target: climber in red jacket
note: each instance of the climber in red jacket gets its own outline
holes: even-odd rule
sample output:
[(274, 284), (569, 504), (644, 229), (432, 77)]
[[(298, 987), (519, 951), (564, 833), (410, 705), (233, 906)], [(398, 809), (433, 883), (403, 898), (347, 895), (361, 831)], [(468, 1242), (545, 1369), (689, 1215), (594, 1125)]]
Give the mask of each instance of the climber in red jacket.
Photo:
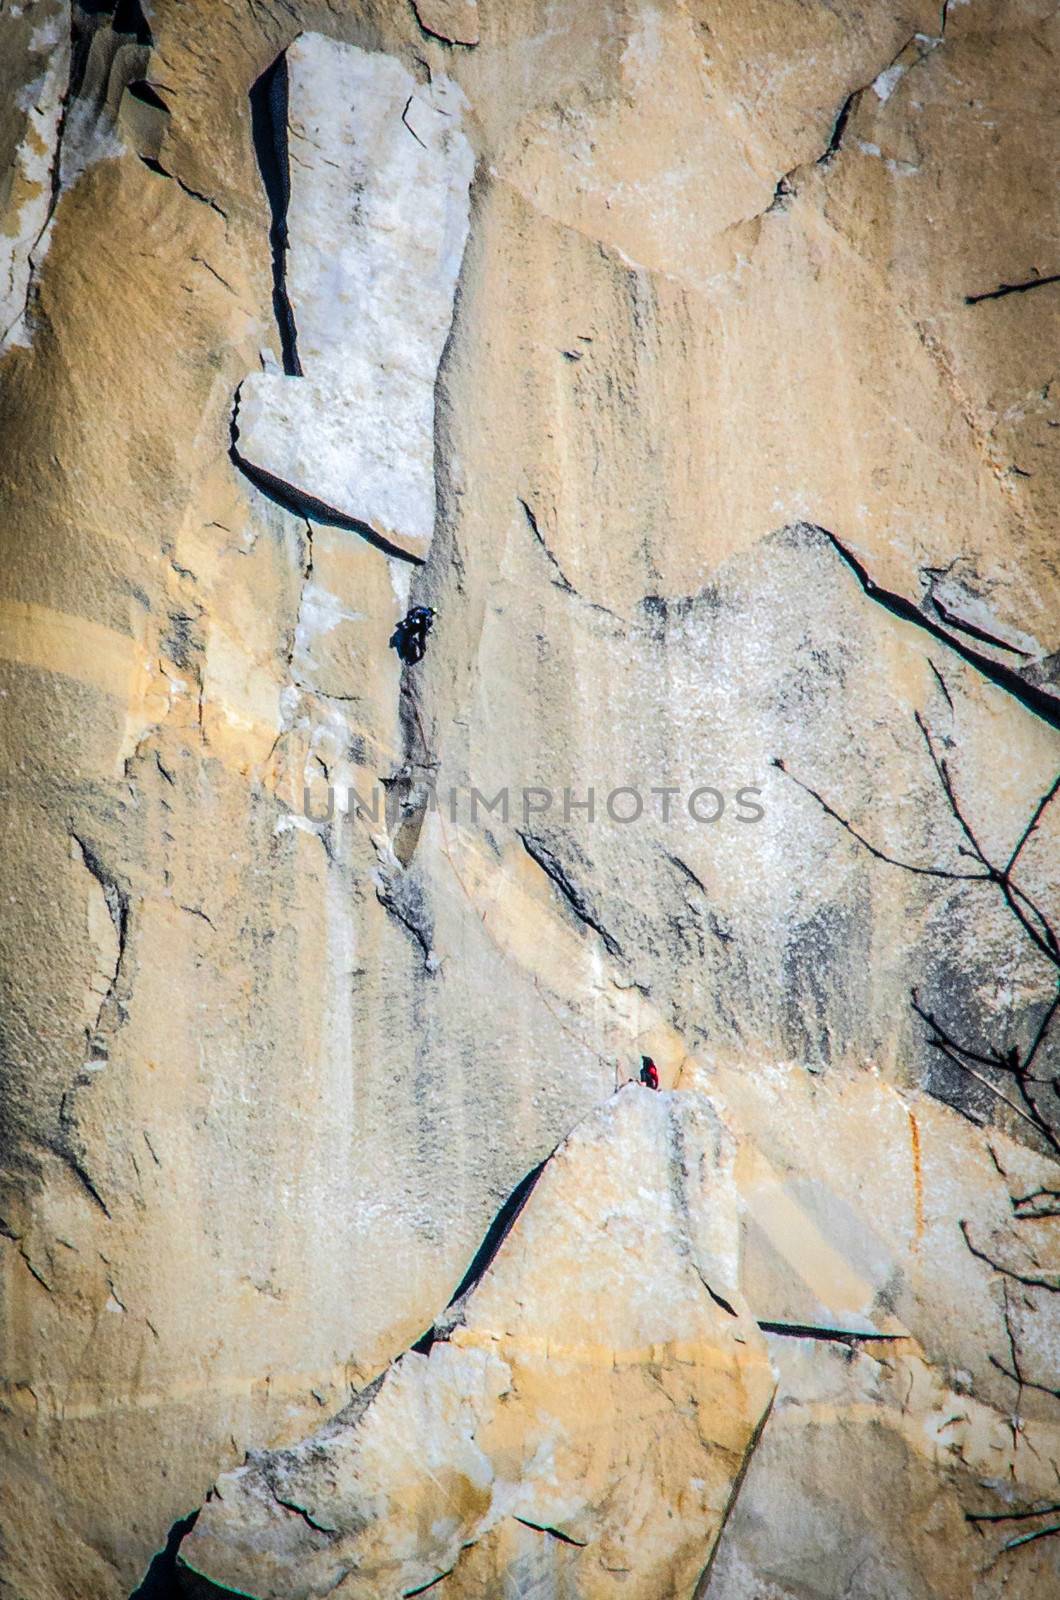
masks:
[(645, 1086), (653, 1090), (659, 1090), (659, 1076), (657, 1067), (650, 1056), (642, 1056), (642, 1064), (640, 1072), (640, 1082)]

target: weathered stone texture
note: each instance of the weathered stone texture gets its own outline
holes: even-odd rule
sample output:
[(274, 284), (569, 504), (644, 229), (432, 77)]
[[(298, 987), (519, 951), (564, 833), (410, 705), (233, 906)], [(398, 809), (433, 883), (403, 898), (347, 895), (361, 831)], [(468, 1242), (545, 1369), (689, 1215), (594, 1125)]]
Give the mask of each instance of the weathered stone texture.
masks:
[[(810, 5), (801, 0), (286, 1), (93, 5), (27, 0), (0, 8), (0, 384), (3, 1081), (1, 1594), (15, 1600), (125, 1600), (178, 1520), (203, 1507), (186, 1559), (250, 1592), (322, 1594), (405, 1593), (453, 1566), (430, 1593), (459, 1597), (693, 1594), (712, 1600), (1035, 1600), (1056, 1585), (1060, 1544), (1043, 1509), (1059, 1503), (1057, 1151), (1060, 683), (1055, 350), (1060, 264), (1055, 87), (1060, 20), (1046, 0)], [(559, 1147), (450, 1333), (420, 1353), (515, 1184)], [(405, 669), (390, 642), (410, 604), (438, 609), (426, 659)], [(423, 1437), (459, 1487), (457, 1512), (437, 1512), (438, 1484), (389, 1445)], [(278, 1465), (296, 1475), (326, 1536), (256, 1492)], [(649, 1051), (665, 1093), (619, 1089)], [(709, 785), (724, 803), (717, 821), (695, 820), (687, 797)], [(626, 823), (607, 798), (637, 788), (644, 814)], [(152, 1580), (173, 1584), (178, 1529)], [(327, 785), (361, 796), (328, 815)]]
[(379, 1387), (293, 1450), (261, 1458), (221, 1480), (181, 1553), (187, 1564), (219, 1584), (265, 1596), (402, 1595), (448, 1574), (462, 1587), (462, 1549), (475, 1546), (473, 1592), (519, 1591), (521, 1554), (514, 1557), (501, 1531), (512, 1520), (562, 1548), (570, 1594), (650, 1596), (695, 1588), (772, 1400), (775, 1384), (763, 1336), (741, 1302), (735, 1278), (733, 1150), (707, 1099), (694, 1094), (657, 1095), (631, 1084), (577, 1130), (548, 1163), (483, 1277), (463, 1291), (420, 1351), (409, 1351), (388, 1371)]

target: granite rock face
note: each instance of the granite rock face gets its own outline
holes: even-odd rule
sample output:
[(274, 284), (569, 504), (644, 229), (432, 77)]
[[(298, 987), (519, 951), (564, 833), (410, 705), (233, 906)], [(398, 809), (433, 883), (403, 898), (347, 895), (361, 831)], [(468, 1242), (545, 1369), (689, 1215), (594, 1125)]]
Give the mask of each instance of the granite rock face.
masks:
[(477, 0), (414, 0), (416, 15), (425, 32), (449, 43), (471, 46), (479, 42), (478, 8)]
[[(707, 1596), (707, 1600), (1035, 1600), (1057, 1585), (1059, 1542), (1060, 602), (1055, 344), (1060, 254), (1054, 92), (1060, 23), (1046, 0), (860, 4), (317, 0), (82, 4), (27, 0), (0, 8), (0, 527), (0, 763), (3, 773), (0, 1593), (8, 1600), (124, 1600), (132, 1593), (348, 1594)], [(411, 604), (438, 611), (425, 660), (403, 666), (394, 629)], [(622, 1087), (650, 1053), (664, 1092)]]
[(527, 1561), (518, 1530), (531, 1529), (547, 1550), (534, 1583), (575, 1595), (692, 1593), (706, 1564), (772, 1401), (775, 1383), (763, 1336), (739, 1298), (732, 1145), (706, 1098), (693, 1093), (659, 1095), (630, 1084), (576, 1130), (545, 1166), (490, 1262), (419, 1345), (403, 1356), (345, 1412), (293, 1449), (258, 1458), (220, 1481), (182, 1550), (182, 1561), (217, 1584), (263, 1596), (402, 1595), (449, 1577), (462, 1586), (465, 1562), (474, 1570), (473, 1593), (525, 1592)]

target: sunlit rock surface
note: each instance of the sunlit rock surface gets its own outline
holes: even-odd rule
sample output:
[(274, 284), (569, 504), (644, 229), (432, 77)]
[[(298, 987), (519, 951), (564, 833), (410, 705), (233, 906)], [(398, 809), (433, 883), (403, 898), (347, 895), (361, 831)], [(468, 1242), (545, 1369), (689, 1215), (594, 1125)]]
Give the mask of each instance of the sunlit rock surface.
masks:
[(414, 0), (415, 9), (418, 20), (426, 32), (450, 43), (471, 46), (479, 42), (478, 0)]
[[(0, 368), (0, 765), (3, 771), (2, 1580), (3, 1600), (127, 1600), (142, 1582), (175, 1584), (178, 1546), (223, 1548), (211, 1485), (305, 1445), (365, 1391), (490, 1414), (455, 1525), (434, 1533), (433, 1487), (385, 1451), (374, 1402), (363, 1415), (390, 1508), (374, 1519), (380, 1561), (430, 1578), (471, 1533), (437, 1595), (591, 1595), (615, 1540), (643, 1592), (724, 1600), (1034, 1600), (1058, 1587), (1058, 1324), (1058, 618), (1056, 73), (1059, 23), (1048, 0), (882, 3), (480, 3), (472, 46), (469, 7), (398, 0), (77, 6), (30, 0), (0, 9), (0, 291), (8, 306)], [(628, 1270), (651, 1235), (682, 1327), (700, 1317), (721, 1365), (682, 1362), (665, 1327), (658, 1360), (573, 1377), (515, 1342), (511, 1326), (650, 1342)], [(555, 1156), (450, 1337), (419, 1354), (519, 1181), (568, 1138), (612, 1127), (560, 1221), (547, 1196), (576, 1163)], [(657, 1181), (662, 1123), (707, 1153), (705, 1275), (734, 1321), (672, 1256), (676, 1211)], [(541, 1415), (558, 1453), (568, 1413), (592, 1467), (585, 1498), (551, 1503), (533, 1451)], [(494, 1332), (519, 1405), (468, 1383), (469, 1326)], [(405, 669), (390, 641), (408, 606), (438, 611), (425, 660)], [(762, 1351), (756, 1322), (779, 1387), (743, 1479)], [(557, 1262), (556, 1246), (606, 1264), (611, 1297)], [(291, 1512), (275, 1525), (306, 1540), (307, 1582), (331, 1544)], [(623, 1089), (649, 1052), (664, 1093)], [(659, 1137), (617, 1138), (627, 1103)], [(309, 1514), (340, 1514), (317, 1483)], [(225, 1559), (244, 1560), (234, 1511)]]
[(732, 1144), (705, 1098), (626, 1087), (550, 1158), (484, 1275), (462, 1292), (419, 1351), (410, 1351), (336, 1419), (295, 1449), (260, 1458), (219, 1482), (182, 1552), (182, 1560), (217, 1583), (262, 1596), (401, 1596), (449, 1573), (459, 1589), (465, 1559), (492, 1593), (524, 1592), (510, 1543), (513, 1521), (556, 1550), (565, 1594), (595, 1596), (691, 1593), (707, 1562), (773, 1396), (774, 1380), (763, 1337), (738, 1296)]

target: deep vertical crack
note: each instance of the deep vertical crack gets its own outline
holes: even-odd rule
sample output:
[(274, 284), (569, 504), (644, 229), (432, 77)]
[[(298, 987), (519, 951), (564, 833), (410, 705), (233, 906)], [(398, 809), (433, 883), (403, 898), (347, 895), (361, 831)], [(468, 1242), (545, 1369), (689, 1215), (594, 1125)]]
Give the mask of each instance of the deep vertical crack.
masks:
[(269, 238), (272, 256), (273, 308), (281, 344), (283, 371), (289, 376), (302, 376), (303, 370), (298, 356), (296, 323), (287, 288), (286, 274), (289, 239), (287, 218), (290, 199), (290, 168), (288, 146), (289, 77), (286, 53), (282, 53), (256, 81), (249, 92), (253, 143), (271, 215)]

